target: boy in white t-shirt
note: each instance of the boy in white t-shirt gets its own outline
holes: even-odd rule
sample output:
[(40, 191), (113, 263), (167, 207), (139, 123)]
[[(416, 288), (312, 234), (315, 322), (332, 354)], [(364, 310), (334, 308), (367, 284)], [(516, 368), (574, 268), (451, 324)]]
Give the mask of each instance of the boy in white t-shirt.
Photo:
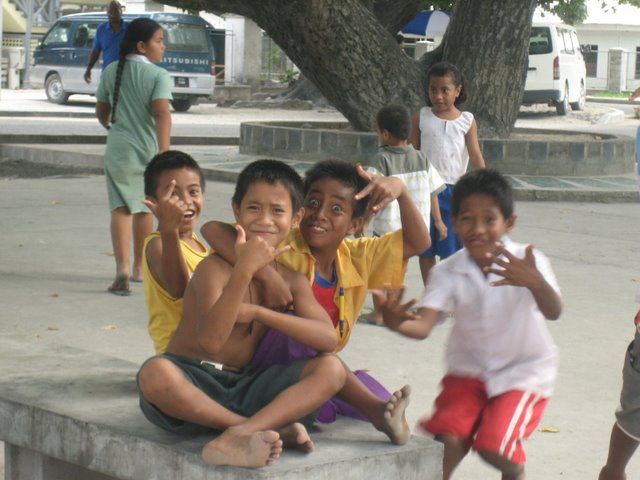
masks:
[(495, 170), (474, 170), (461, 177), (454, 187), (452, 201), (453, 225), (465, 247), (433, 268), (421, 299), (401, 304), (402, 291), (375, 291), (386, 325), (391, 329), (411, 338), (426, 338), (439, 319), (451, 312), (455, 320), (446, 352), (447, 370), (432, 416), (420, 423), (420, 427), (444, 443), (443, 478), (447, 479), (472, 447), (483, 459), (501, 471), (503, 480), (524, 480), (525, 455), (522, 443), (536, 428), (551, 394), (557, 371), (557, 352), (552, 338), (545, 325), (545, 319), (554, 320), (560, 316), (562, 304), (558, 285), (547, 258), (532, 246), (514, 243), (506, 235), (514, 226), (512, 191), (506, 179)]

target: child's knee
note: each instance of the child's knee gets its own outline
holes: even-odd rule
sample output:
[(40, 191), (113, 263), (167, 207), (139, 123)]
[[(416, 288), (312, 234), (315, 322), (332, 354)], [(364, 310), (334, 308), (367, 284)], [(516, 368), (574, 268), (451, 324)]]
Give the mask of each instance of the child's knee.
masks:
[(331, 354), (325, 354), (319, 356), (312, 360), (312, 371), (325, 381), (333, 391), (337, 392), (344, 386), (346, 379), (346, 372), (345, 367), (341, 360), (336, 356)]
[(447, 447), (453, 448), (461, 450), (467, 450), (471, 447), (468, 441), (450, 434), (438, 434), (433, 438), (437, 441), (443, 443)]
[(151, 401), (164, 393), (184, 377), (177, 367), (171, 361), (164, 358), (154, 358), (146, 363), (141, 369), (138, 375), (138, 384), (141, 391), (145, 398)]
[(517, 476), (524, 472), (524, 463), (517, 463), (513, 462), (504, 456), (496, 452), (485, 450), (478, 450), (477, 453), (483, 460), (501, 471), (504, 475)]

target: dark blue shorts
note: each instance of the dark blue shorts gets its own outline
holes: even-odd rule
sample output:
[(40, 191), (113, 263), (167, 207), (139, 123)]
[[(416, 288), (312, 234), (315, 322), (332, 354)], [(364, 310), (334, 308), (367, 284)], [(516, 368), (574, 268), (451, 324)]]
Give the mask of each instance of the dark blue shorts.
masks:
[(431, 247), (418, 256), (422, 258), (432, 258), (437, 256), (443, 259), (449, 257), (462, 248), (458, 235), (454, 232), (452, 213), (452, 199), (453, 185), (447, 184), (445, 189), (438, 194), (438, 198), (441, 216), (448, 230), (448, 234), (445, 240), (440, 240), (440, 235), (438, 231), (435, 227), (433, 217), (431, 217), (430, 224)]

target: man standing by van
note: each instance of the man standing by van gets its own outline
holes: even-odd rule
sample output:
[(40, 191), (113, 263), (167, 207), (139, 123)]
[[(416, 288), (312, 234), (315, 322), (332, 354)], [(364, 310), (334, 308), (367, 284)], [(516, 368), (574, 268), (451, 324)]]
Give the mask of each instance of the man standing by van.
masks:
[(127, 24), (122, 17), (122, 8), (116, 0), (112, 0), (108, 5), (107, 12), (108, 18), (108, 22), (99, 25), (97, 29), (84, 78), (87, 83), (91, 83), (91, 70), (99, 58), (102, 51), (103, 63), (102, 67), (103, 71), (111, 63), (119, 59), (119, 54), (120, 44), (124, 34)]

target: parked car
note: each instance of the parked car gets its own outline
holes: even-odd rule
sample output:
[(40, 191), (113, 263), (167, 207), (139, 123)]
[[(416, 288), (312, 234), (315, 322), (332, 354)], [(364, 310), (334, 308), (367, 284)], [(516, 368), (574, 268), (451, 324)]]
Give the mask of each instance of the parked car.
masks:
[[(50, 102), (64, 104), (71, 94), (95, 94), (100, 80), (101, 65), (94, 68), (91, 83), (87, 84), (83, 77), (88, 61), (97, 27), (108, 20), (107, 15), (103, 13), (80, 13), (61, 17), (48, 31), (34, 52), (34, 64), (30, 76), (32, 87), (37, 88), (43, 87)], [(215, 61), (213, 45), (210, 34), (214, 27), (196, 15), (158, 12), (147, 12), (138, 14), (124, 14), (123, 18), (128, 22), (138, 17), (149, 17), (161, 24), (164, 29), (166, 50), (162, 62), (157, 64), (169, 71), (173, 81), (173, 108), (177, 111), (186, 111), (201, 98), (213, 96), (215, 84)]]
[(570, 105), (573, 110), (580, 110), (584, 108), (586, 97), (586, 68), (575, 28), (564, 24), (544, 23), (534, 22), (532, 26), (529, 47), (528, 68), (524, 94), (522, 102), (525, 105), (544, 103), (555, 105), (558, 115), (566, 115)]

